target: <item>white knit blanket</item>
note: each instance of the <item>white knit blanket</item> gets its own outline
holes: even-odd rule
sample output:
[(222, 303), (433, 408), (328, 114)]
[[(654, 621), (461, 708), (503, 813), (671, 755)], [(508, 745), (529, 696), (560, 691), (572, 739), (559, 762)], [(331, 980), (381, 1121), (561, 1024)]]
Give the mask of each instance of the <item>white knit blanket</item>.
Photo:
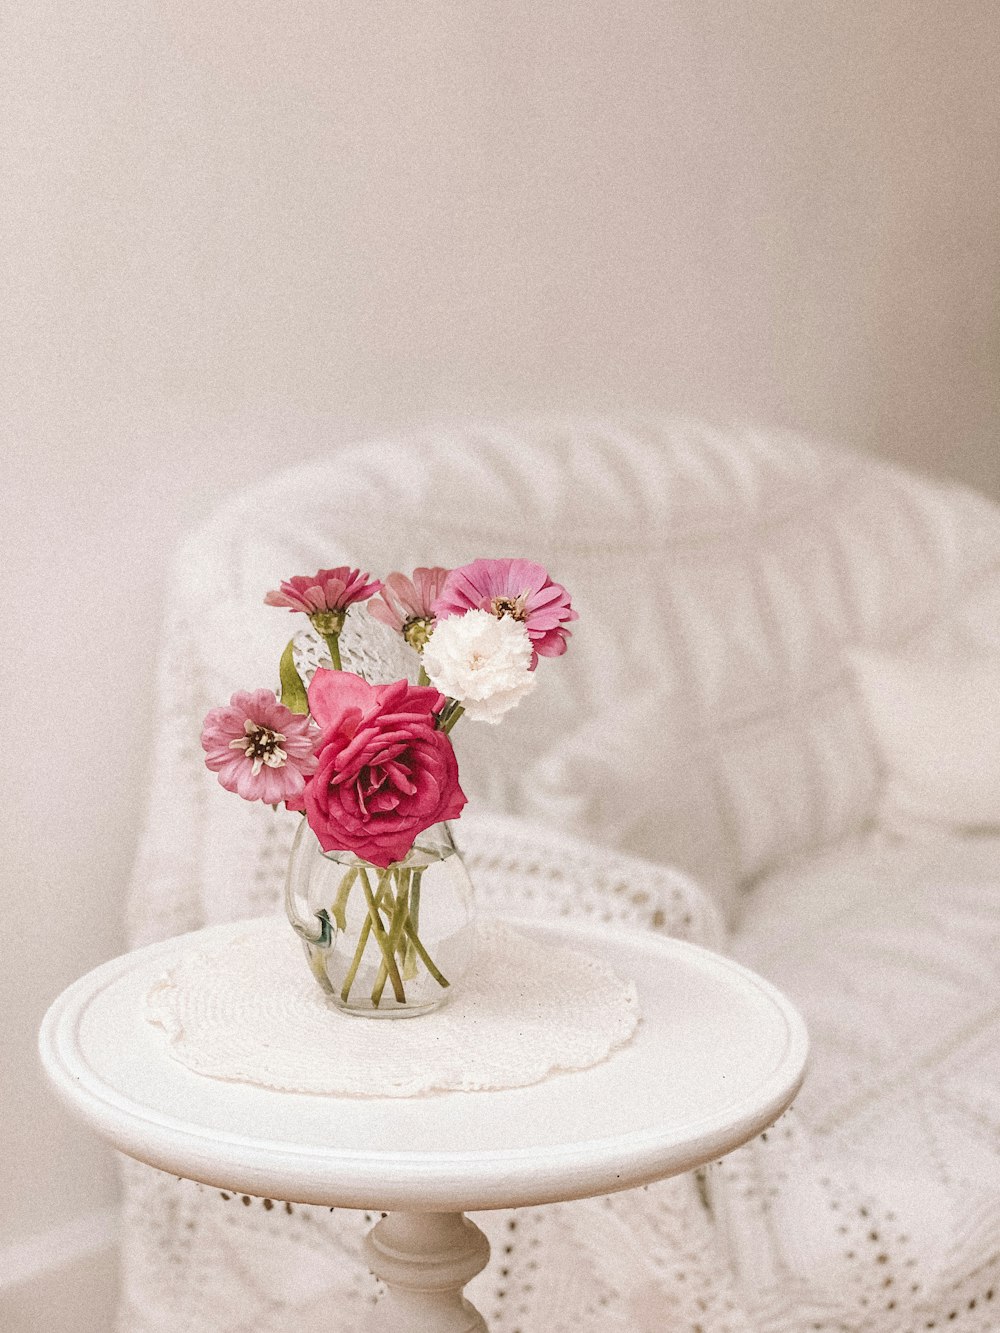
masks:
[(876, 833), (771, 877), (757, 888), (734, 947), (740, 958), (778, 984), (797, 1003), (808, 1024), (814, 1055), (795, 1109), (776, 1130), (721, 1164), (718, 1196), (735, 1263), (744, 1280), (743, 1299), (758, 1329), (843, 1329), (898, 1333), (935, 1327), (996, 1333), (1000, 1319), (1000, 840), (939, 836), (905, 842)]

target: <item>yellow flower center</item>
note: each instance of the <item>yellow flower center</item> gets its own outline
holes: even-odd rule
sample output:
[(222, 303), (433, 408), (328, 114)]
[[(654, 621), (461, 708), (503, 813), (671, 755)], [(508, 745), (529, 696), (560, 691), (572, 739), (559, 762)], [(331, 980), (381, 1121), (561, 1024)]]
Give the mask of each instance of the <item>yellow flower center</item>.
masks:
[(505, 616), (509, 616), (516, 621), (524, 622), (527, 618), (527, 611), (526, 604), (527, 594), (523, 593), (517, 597), (503, 596), (497, 596), (492, 599), (490, 610), (492, 614), (499, 619)]

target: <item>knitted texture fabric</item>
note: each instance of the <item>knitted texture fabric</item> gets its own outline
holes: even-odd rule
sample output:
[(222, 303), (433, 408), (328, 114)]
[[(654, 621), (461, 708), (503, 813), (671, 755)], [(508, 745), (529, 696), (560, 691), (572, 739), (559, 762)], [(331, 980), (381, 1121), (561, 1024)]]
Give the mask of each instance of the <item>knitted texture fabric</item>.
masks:
[(761, 1332), (799, 1328), (887, 1333), (943, 1328), (992, 1333), (1000, 1326), (1000, 930), (997, 904), (1000, 839), (930, 835), (917, 842), (874, 833), (773, 876), (757, 889), (753, 912), (733, 943), (737, 956), (780, 986), (797, 1003), (811, 1031), (811, 1068), (794, 1110), (760, 1140), (721, 1163), (716, 1197), (722, 1230), (743, 1280), (743, 1297)]

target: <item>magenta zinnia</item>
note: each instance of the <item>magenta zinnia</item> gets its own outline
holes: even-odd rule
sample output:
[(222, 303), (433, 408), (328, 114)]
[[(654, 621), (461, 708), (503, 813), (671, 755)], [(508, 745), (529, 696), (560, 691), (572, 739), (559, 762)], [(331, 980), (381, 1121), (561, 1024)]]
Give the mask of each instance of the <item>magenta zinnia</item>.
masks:
[(578, 613), (572, 609), (567, 590), (552, 580), (542, 565), (522, 559), (479, 559), (469, 564), (452, 570), (433, 606), (434, 614), (440, 619), (463, 614), (470, 610), (484, 610), (497, 617), (509, 616), (525, 625), (534, 651), (532, 666), (536, 665), (538, 656), (557, 656), (565, 653), (570, 632), (564, 625), (578, 618)]
[(312, 745), (318, 733), (308, 717), (295, 714), (279, 702), (271, 689), (234, 692), (229, 705), (211, 709), (204, 720), (201, 738), (208, 768), (217, 772), (220, 785), (248, 800), (260, 800), (273, 805), (286, 800), (301, 809), (301, 796), (308, 778), (318, 767)]
[(352, 604), (366, 600), (379, 591), (381, 583), (367, 574), (346, 565), (330, 569), (322, 569), (312, 576), (296, 576), (281, 583), (280, 590), (273, 590), (267, 593), (264, 600), (267, 605), (282, 607), (307, 614), (317, 630), (324, 634), (339, 633), (342, 628), (346, 611)]
[(440, 594), (449, 573), (445, 567), (416, 568), (410, 578), (396, 571), (387, 575), (378, 596), (369, 603), (370, 614), (376, 619), (402, 635), (412, 647), (421, 651), (434, 625), (433, 604)]

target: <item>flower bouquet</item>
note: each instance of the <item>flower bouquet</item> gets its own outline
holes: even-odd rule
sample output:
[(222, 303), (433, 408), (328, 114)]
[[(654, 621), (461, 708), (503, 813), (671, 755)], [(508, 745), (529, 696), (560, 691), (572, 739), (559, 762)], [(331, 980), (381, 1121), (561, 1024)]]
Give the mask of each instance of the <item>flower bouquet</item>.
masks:
[[(234, 692), (229, 704), (209, 711), (200, 736), (207, 760), (222, 786), (245, 799), (293, 809), (304, 816), (293, 843), (286, 883), (286, 907), (316, 978), (333, 1003), (350, 1012), (378, 1015), (423, 1013), (440, 1003), (469, 960), (472, 889), (448, 827), (466, 805), (451, 733), (460, 719), (495, 724), (535, 688), (538, 659), (564, 654), (575, 613), (567, 593), (540, 565), (521, 559), (480, 559), (456, 569), (417, 568), (410, 577), (393, 572), (382, 582), (347, 566), (289, 579), (263, 600), (308, 617), (322, 661), (309, 673), (293, 636), (279, 660), (280, 698), (270, 689)], [(340, 638), (348, 615), (368, 615), (397, 633), (412, 652), (415, 684), (408, 677), (377, 685), (342, 667)]]

